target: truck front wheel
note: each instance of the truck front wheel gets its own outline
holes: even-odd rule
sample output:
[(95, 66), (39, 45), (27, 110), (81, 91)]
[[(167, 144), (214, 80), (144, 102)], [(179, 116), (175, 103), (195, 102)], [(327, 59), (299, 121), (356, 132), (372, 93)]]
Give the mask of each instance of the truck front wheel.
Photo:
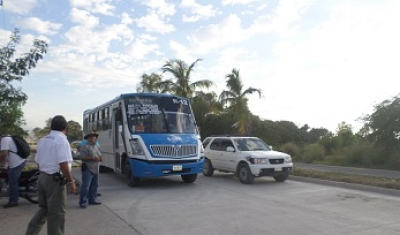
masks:
[(124, 173), (125, 171), (125, 175), (128, 179), (128, 186), (133, 187), (139, 186), (140, 182), (140, 178), (138, 177), (134, 177), (134, 175), (129, 164), (128, 159), (125, 164), (125, 168)]
[(191, 174), (187, 175), (181, 175), (182, 180), (186, 183), (191, 183), (195, 182), (197, 178), (197, 174)]

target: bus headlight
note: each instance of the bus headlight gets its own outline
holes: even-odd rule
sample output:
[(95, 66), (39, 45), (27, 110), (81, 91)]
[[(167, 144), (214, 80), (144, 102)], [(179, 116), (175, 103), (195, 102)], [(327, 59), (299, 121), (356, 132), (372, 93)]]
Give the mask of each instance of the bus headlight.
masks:
[(198, 146), (200, 146), (200, 153), (203, 154), (204, 152), (204, 148), (201, 141), (200, 136), (198, 139)]
[(134, 139), (130, 140), (130, 141), (132, 152), (135, 155), (144, 155), (144, 152), (141, 144), (138, 139)]

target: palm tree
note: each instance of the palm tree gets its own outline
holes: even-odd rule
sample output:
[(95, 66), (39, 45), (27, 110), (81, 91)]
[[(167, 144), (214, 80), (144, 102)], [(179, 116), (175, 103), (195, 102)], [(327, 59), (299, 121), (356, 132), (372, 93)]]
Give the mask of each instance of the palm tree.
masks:
[(202, 60), (198, 59), (189, 66), (182, 60), (175, 59), (167, 61), (162, 67), (161, 70), (165, 73), (167, 72), (172, 74), (174, 76), (175, 82), (170, 79), (161, 82), (160, 86), (163, 90), (168, 91), (176, 95), (189, 98), (193, 97), (196, 93), (196, 88), (208, 88), (212, 86), (213, 82), (209, 80), (202, 80), (190, 83), (190, 76), (193, 69), (197, 62)]
[(200, 92), (196, 92), (196, 98), (206, 103), (208, 108), (208, 110), (207, 114), (219, 114), (223, 109), (223, 107), (219, 101), (216, 93), (214, 92), (208, 92), (198, 91)]
[(250, 128), (249, 118), (250, 111), (248, 107), (248, 100), (247, 96), (256, 92), (259, 94), (260, 99), (262, 95), (262, 90), (250, 87), (243, 91), (243, 86), (241, 78), (238, 69), (232, 69), (231, 73), (226, 75), (227, 80), (226, 85), (228, 89), (221, 92), (219, 99), (223, 106), (227, 106), (229, 111), (233, 113), (234, 116), (237, 121), (234, 125), (238, 130), (240, 134), (245, 134), (249, 132)]
[(141, 77), (142, 79), (140, 83), (138, 84), (137, 85), (137, 91), (140, 92), (158, 92), (156, 93), (162, 92), (161, 87), (160, 89), (160, 84), (162, 80), (161, 76), (157, 74), (153, 73), (149, 74), (151, 75), (145, 74), (144, 73)]

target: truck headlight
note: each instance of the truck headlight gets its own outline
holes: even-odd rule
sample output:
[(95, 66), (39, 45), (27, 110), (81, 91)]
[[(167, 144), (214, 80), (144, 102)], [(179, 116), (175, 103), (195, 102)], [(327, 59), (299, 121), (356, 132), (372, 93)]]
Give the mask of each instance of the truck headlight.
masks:
[(268, 164), (268, 159), (264, 158), (249, 158), (248, 160), (253, 164)]
[(292, 163), (292, 158), (290, 156), (286, 156), (288, 157), (285, 157), (285, 163)]

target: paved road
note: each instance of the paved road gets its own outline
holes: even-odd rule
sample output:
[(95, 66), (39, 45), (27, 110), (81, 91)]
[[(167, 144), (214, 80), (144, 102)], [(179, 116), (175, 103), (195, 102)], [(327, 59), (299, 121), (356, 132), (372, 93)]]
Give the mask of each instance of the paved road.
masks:
[[(375, 234), (396, 235), (400, 234), (400, 210), (392, 209), (400, 206), (400, 198), (381, 194), (291, 180), (279, 184), (269, 177), (258, 178), (252, 185), (243, 185), (233, 175), (216, 172), (212, 178), (200, 175), (194, 184), (184, 184), (179, 177), (168, 177), (147, 180), (140, 188), (129, 188), (124, 177), (113, 173), (100, 174), (100, 187), (102, 206), (90, 206), (84, 210), (78, 208), (78, 196), (70, 195), (68, 199), (67, 212), (66, 235), (81, 234), (158, 235), (182, 235), (186, 234), (205, 235), (276, 234), (287, 234), (306, 235), (313, 234), (336, 235), (352, 235)], [(0, 208), (0, 234), (23, 234), (29, 220), (38, 207), (21, 199), (19, 207), (6, 209)], [(74, 168), (74, 175), (79, 178), (79, 168)], [(6, 203), (5, 198), (0, 198), (0, 204)], [(40, 235), (46, 234), (45, 228)]]

